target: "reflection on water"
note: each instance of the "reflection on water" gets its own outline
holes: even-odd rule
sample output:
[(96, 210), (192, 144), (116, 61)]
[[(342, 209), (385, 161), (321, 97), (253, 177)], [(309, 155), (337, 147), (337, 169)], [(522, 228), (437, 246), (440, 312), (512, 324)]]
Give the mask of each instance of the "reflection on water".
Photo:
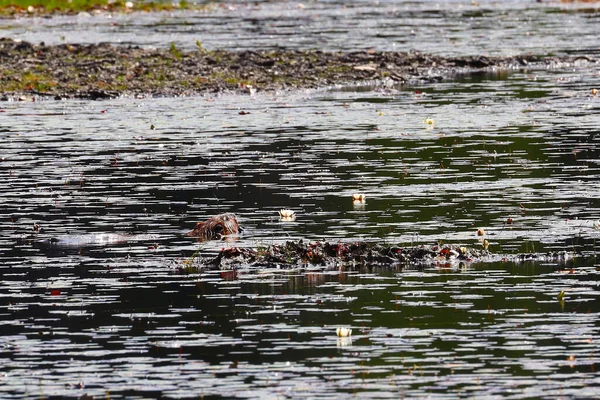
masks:
[[(86, 393), (102, 398), (223, 396), (258, 397), (292, 396), (319, 397), (355, 394), (386, 397), (592, 397), (597, 384), (598, 276), (596, 261), (600, 194), (598, 136), (600, 100), (589, 92), (600, 83), (596, 72), (515, 71), (509, 74), (469, 77), (432, 86), (405, 88), (367, 87), (244, 96), (75, 102), (2, 103), (1, 204), (2, 208), (0, 310), (2, 364), (0, 371), (2, 397), (79, 396)], [(441, 241), (477, 247), (481, 226), (493, 252), (504, 254), (567, 249), (583, 255), (566, 263), (475, 263), (456, 269), (375, 268), (367, 265), (338, 271), (303, 265), (291, 270), (240, 268), (233, 271), (181, 272), (196, 250), (205, 255), (230, 245), (259, 247), (293, 238), (339, 240), (366, 239), (412, 245)], [(198, 244), (183, 236), (200, 219), (225, 211), (236, 213), (246, 230), (237, 241)], [(30, 243), (50, 237), (94, 233), (134, 234), (135, 240), (51, 253)], [(335, 334), (337, 326), (351, 326), (354, 335), (344, 341)], [(284, 207), (296, 211), (295, 221), (281, 221), (277, 212)], [(365, 193), (365, 202), (353, 204), (354, 193)]]

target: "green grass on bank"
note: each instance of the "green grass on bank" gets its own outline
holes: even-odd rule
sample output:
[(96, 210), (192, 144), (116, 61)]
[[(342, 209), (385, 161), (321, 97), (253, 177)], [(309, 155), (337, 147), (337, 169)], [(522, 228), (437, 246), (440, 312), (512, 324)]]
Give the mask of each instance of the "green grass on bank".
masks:
[(0, 0), (0, 15), (5, 15), (21, 13), (37, 14), (54, 13), (74, 13), (86, 11), (100, 10), (113, 11), (154, 11), (195, 8), (199, 9), (207, 6), (195, 3), (190, 3), (186, 0), (174, 1), (152, 1), (130, 0)]

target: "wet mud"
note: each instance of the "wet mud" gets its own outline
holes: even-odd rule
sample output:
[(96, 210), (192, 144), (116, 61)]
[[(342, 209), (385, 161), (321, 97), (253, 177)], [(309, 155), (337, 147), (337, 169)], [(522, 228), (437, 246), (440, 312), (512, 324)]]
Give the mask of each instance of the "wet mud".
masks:
[(470, 56), (458, 57), (444, 57), (412, 52), (408, 53), (368, 51), (348, 52), (332, 52), (289, 50), (267, 51), (207, 51), (199, 42), (196, 51), (181, 51), (174, 45), (167, 49), (151, 49), (134, 46), (124, 47), (101, 44), (84, 45), (68, 44), (52, 46), (15, 41), (11, 39), (0, 39), (0, 100), (29, 99), (37, 97), (98, 99), (125, 96), (147, 97), (184, 96), (231, 91), (248, 93), (288, 89), (325, 87), (336, 85), (379, 82), (393, 84), (438, 82), (462, 74), (489, 69), (563, 68), (598, 64), (598, 60), (587, 56), (546, 57), (531, 55), (504, 57)]

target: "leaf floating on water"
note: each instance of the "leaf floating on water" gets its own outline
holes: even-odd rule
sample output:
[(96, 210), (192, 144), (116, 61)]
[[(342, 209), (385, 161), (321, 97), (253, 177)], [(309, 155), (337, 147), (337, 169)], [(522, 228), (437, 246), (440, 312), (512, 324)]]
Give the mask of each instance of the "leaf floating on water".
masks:
[(153, 124), (151, 124), (150, 128), (151, 130), (155, 130), (155, 125)]
[(597, 96), (598, 94), (598, 89), (594, 88), (591, 90), (591, 94), (594, 96)]
[(559, 301), (559, 302), (563, 302), (565, 297), (565, 292), (562, 290), (561, 290), (557, 297)]
[(241, 110), (243, 111), (241, 111), (237, 114), (242, 115), (247, 115), (252, 113), (245, 111)]

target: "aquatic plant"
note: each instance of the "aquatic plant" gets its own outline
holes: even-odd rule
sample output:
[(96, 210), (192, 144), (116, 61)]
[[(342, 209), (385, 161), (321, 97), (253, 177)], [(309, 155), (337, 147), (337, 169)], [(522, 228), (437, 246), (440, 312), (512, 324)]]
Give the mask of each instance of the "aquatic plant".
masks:
[(181, 60), (182, 56), (182, 54), (180, 50), (178, 50), (174, 42), (171, 42), (170, 47), (170, 52), (177, 60)]
[(0, 15), (11, 15), (18, 14), (27, 15), (50, 14), (58, 13), (61, 14), (67, 14), (92, 11), (105, 12), (158, 11), (168, 11), (178, 9), (208, 9), (208, 5), (200, 5), (196, 3), (191, 3), (184, 0), (178, 2), (144, 1), (102, 0), (0, 0)]
[(352, 329), (347, 327), (339, 327), (336, 329), (336, 333), (338, 337), (348, 337), (352, 335)]
[(353, 200), (355, 201), (364, 202), (366, 200), (366, 196), (362, 193), (354, 193), (352, 196)]
[(296, 218), (296, 214), (293, 210), (287, 209), (282, 209), (278, 211), (281, 220), (286, 221), (294, 221)]

